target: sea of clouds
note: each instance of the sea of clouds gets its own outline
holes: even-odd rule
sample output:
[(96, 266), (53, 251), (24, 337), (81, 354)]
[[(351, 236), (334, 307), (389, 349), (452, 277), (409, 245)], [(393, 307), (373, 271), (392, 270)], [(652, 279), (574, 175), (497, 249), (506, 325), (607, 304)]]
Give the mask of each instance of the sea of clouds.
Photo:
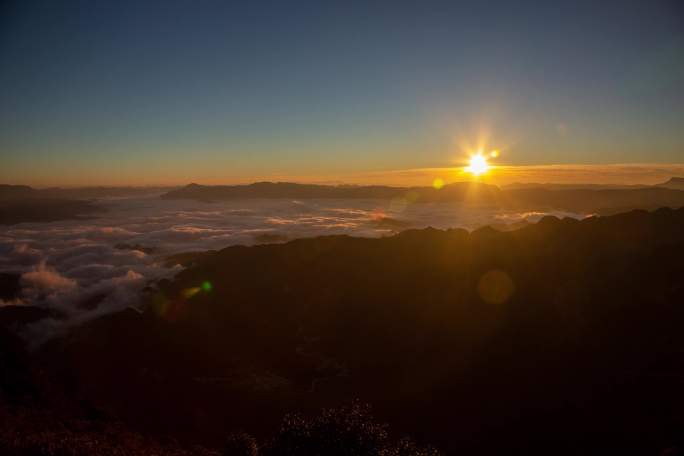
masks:
[[(141, 198), (103, 199), (98, 202), (104, 211), (91, 218), (43, 223), (25, 223), (0, 227), (0, 272), (20, 273), (20, 295), (10, 300), (0, 301), (0, 305), (37, 305), (53, 310), (61, 316), (41, 322), (40, 330), (46, 333), (91, 319), (103, 314), (140, 305), (141, 289), (158, 279), (171, 276), (180, 270), (180, 266), (169, 267), (166, 260), (170, 255), (181, 252), (213, 250), (237, 244), (248, 245), (267, 242), (280, 242), (302, 237), (335, 234), (375, 237), (391, 235), (404, 229), (426, 227), (471, 229), (490, 224), (511, 223), (523, 220), (535, 221), (548, 213), (504, 213), (491, 209), (466, 208), (457, 203), (409, 204), (403, 201), (357, 200), (238, 200), (222, 202), (172, 201), (153, 197)], [(580, 217), (581, 215), (555, 212), (551, 215)]]

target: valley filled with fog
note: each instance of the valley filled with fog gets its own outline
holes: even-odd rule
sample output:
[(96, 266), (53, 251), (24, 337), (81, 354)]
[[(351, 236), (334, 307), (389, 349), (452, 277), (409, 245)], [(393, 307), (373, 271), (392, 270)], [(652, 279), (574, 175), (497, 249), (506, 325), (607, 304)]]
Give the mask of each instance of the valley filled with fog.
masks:
[(368, 237), (389, 236), (405, 229), (429, 227), (474, 229), (488, 224), (501, 228), (537, 221), (545, 215), (580, 218), (585, 215), (565, 212), (519, 212), (465, 206), (461, 203), (409, 203), (404, 200), (328, 199), (313, 200), (259, 199), (202, 202), (183, 200), (163, 200), (154, 195), (149, 197), (106, 198), (95, 201), (99, 211), (86, 218), (45, 223), (23, 223), (0, 227), (0, 272), (20, 275), (18, 294), (4, 297), (2, 304), (39, 304), (71, 315), (78, 321), (136, 304), (141, 289), (156, 279), (171, 276), (182, 268), (167, 261), (170, 255), (185, 252), (216, 250), (230, 246), (282, 242), (304, 237), (339, 234)]

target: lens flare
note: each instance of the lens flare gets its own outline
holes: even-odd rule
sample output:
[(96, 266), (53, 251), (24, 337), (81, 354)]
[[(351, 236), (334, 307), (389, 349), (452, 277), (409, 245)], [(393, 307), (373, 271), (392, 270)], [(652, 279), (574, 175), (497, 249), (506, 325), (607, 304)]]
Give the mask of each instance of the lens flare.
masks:
[(198, 287), (193, 287), (185, 289), (182, 291), (182, 295), (186, 298), (190, 298), (197, 294), (200, 290), (200, 288)]
[(444, 180), (440, 178), (435, 178), (433, 182), (433, 188), (435, 188), (437, 190), (441, 189), (444, 185)]
[(502, 304), (509, 300), (515, 291), (515, 285), (512, 279), (505, 271), (499, 270), (491, 270), (484, 274), (480, 279), (478, 283), (478, 291), (483, 301), (492, 304)]

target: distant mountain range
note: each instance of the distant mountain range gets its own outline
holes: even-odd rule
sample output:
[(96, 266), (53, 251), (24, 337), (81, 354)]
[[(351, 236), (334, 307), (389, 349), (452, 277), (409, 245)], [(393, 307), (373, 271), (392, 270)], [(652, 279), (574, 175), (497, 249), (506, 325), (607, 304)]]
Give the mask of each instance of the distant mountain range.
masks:
[(551, 209), (581, 212), (613, 213), (634, 209), (654, 209), (660, 207), (684, 207), (684, 191), (674, 187), (684, 180), (675, 178), (667, 182), (656, 186), (612, 187), (592, 186), (588, 188), (577, 186), (513, 186), (502, 189), (492, 185), (477, 183), (457, 183), (446, 185), (439, 189), (429, 187), (341, 186), (263, 182), (246, 185), (220, 186), (206, 186), (193, 184), (162, 194), (163, 199), (189, 199), (206, 202), (245, 198), (327, 199), (403, 199), (410, 202), (462, 202), (466, 204), (514, 209), (541, 210)]
[(300, 184), (283, 182), (260, 182), (247, 185), (232, 185), (210, 186), (191, 184), (181, 188), (141, 187), (98, 187), (37, 189), (20, 185), (0, 185), (0, 224), (27, 222), (51, 221), (91, 214), (100, 210), (95, 200), (103, 198), (117, 198), (151, 196), (159, 195), (163, 199), (185, 199), (207, 202), (237, 199), (399, 199), (407, 203), (460, 202), (467, 205), (512, 210), (527, 210), (532, 211), (561, 210), (579, 213), (595, 213), (605, 215), (636, 209), (652, 210), (661, 207), (678, 208), (684, 206), (684, 178), (674, 177), (668, 181), (654, 186), (623, 186), (535, 184), (517, 184), (500, 188), (496, 186), (482, 183), (465, 182), (449, 184), (438, 189), (431, 187), (410, 187)]
[(116, 198), (157, 195), (170, 188), (126, 187), (93, 187), (36, 189), (28, 186), (0, 184), (0, 225), (27, 222), (47, 222), (91, 216), (102, 209), (94, 200), (105, 198)]
[(28, 186), (18, 185), (0, 184), (0, 201), (7, 199), (12, 199), (25, 198), (32, 197), (37, 195), (37, 190), (34, 189)]
[(126, 197), (151, 195), (168, 191), (174, 187), (103, 187), (97, 186), (66, 188), (55, 187), (38, 189), (23, 185), (16, 185), (0, 184), (0, 201), (4, 199), (25, 198), (56, 198), (79, 199), (88, 199), (118, 197)]
[(593, 184), (589, 183), (581, 184), (567, 184), (545, 183), (513, 183), (511, 184), (503, 185), (501, 188), (505, 190), (520, 189), (536, 189), (559, 190), (601, 190), (632, 189), (647, 188), (652, 186), (640, 184), (630, 185), (608, 184)]
[(673, 189), (684, 190), (684, 177), (672, 177), (671, 179), (666, 182), (657, 185), (660, 187), (668, 188)]
[[(99, 206), (92, 202), (84, 200), (37, 196), (22, 189), (12, 188), (0, 200), (0, 225), (4, 225), (28, 222), (47, 222), (86, 217), (102, 210)], [(8, 193), (14, 194), (8, 197)], [(26, 197), (26, 193), (32, 196)]]
[(260, 182), (247, 185), (213, 186), (206, 186), (195, 184), (190, 184), (182, 188), (165, 193), (161, 198), (170, 199), (189, 199), (209, 201), (243, 198), (333, 199), (385, 199), (402, 198), (412, 201), (419, 202), (454, 201), (467, 200), (471, 194), (477, 193), (478, 200), (495, 202), (500, 196), (501, 191), (497, 186), (477, 183), (457, 183), (446, 185), (440, 189), (429, 187), (395, 187), (374, 185), (370, 186), (302, 184), (283, 182)]

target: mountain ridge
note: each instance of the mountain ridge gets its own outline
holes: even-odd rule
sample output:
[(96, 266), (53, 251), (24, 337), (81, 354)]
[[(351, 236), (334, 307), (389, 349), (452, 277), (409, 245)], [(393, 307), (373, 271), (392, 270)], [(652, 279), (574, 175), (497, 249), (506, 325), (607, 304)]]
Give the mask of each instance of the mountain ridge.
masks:
[(425, 228), (378, 239), (332, 236), (300, 239), (281, 244), (231, 247), (199, 257), (171, 280), (163, 280), (149, 293), (147, 310), (123, 312), (102, 317), (46, 344), (33, 354), (33, 362), (55, 382), (51, 388), (72, 394), (102, 414), (123, 421), (137, 431), (161, 436), (170, 433), (183, 441), (217, 445), (227, 428), (239, 428), (258, 436), (270, 433), (282, 415), (294, 411), (306, 414), (356, 398), (372, 403), (379, 417), (401, 433), (409, 433), (452, 454), (546, 454), (550, 443), (562, 455), (595, 453), (597, 449), (624, 454), (653, 454), (671, 445), (674, 430), (684, 425), (680, 390), (682, 333), (684, 288), (679, 283), (684, 246), (684, 208), (638, 211), (581, 220), (546, 217), (537, 223), (508, 233), (486, 228), (473, 231)]
[(260, 182), (247, 185), (217, 186), (207, 186), (193, 184), (165, 193), (161, 197), (165, 199), (188, 199), (205, 202), (211, 202), (243, 198), (262, 198), (323, 199), (332, 198), (401, 199), (411, 203), (454, 202), (507, 209), (540, 210), (545, 209), (610, 214), (636, 209), (652, 210), (664, 206), (677, 208), (684, 205), (684, 191), (662, 186), (641, 186), (625, 188), (574, 188), (518, 187), (502, 189), (493, 185), (474, 182), (463, 182), (448, 184), (440, 188), (426, 187), (356, 186), (337, 186), (280, 182)]

